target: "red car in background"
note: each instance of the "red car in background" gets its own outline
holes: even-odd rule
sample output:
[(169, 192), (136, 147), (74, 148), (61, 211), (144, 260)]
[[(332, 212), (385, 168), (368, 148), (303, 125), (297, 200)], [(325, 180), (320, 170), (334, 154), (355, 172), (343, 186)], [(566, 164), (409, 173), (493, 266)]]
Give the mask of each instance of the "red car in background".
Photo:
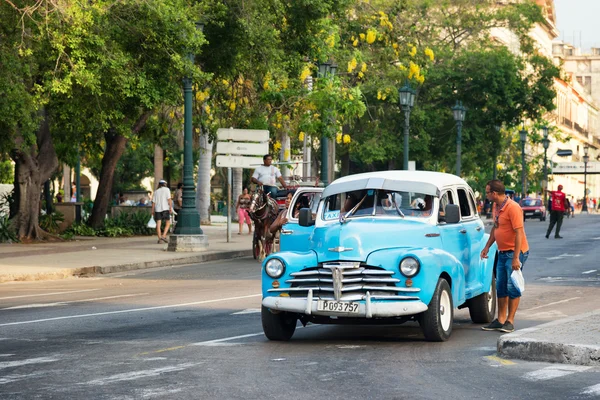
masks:
[(534, 219), (538, 219), (541, 221), (546, 221), (546, 209), (543, 203), (543, 200), (539, 198), (532, 198), (529, 197), (522, 199), (519, 203), (523, 211), (524, 220), (529, 218)]

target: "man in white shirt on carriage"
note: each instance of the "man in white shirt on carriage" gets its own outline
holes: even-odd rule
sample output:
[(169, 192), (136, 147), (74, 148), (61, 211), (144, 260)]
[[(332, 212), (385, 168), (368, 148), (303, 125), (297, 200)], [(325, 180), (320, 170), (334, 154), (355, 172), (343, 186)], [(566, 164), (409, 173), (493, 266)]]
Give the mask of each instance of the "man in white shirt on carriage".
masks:
[(258, 185), (262, 185), (265, 193), (270, 193), (271, 198), (276, 199), (277, 193), (276, 181), (279, 180), (283, 188), (287, 190), (287, 186), (278, 168), (272, 165), (272, 156), (268, 154), (263, 157), (263, 165), (256, 168), (251, 178), (251, 182), (252, 182)]

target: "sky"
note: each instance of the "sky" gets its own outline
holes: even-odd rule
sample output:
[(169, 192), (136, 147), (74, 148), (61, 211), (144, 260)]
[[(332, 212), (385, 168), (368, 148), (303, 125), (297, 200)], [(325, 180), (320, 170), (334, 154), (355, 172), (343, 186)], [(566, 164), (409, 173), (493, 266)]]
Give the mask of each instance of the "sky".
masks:
[(570, 43), (585, 50), (589, 50), (592, 47), (600, 47), (600, 0), (554, 0), (555, 6), (557, 25), (561, 35), (557, 39)]

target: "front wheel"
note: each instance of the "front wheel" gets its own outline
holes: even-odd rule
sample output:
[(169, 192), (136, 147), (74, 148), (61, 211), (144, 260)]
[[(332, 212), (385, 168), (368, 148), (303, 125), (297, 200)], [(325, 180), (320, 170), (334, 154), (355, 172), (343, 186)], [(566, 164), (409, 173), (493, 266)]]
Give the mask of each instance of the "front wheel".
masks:
[(269, 340), (280, 341), (289, 341), (295, 332), (297, 321), (297, 317), (293, 314), (286, 312), (282, 312), (272, 313), (267, 307), (261, 306), (261, 315), (263, 330), (265, 335)]
[(470, 316), (474, 323), (490, 323), (494, 318), (496, 310), (496, 280), (493, 274), (491, 285), (489, 292), (481, 294), (469, 300), (468, 305)]
[(426, 340), (431, 341), (444, 341), (448, 340), (452, 332), (453, 312), (454, 311), (452, 297), (449, 284), (446, 280), (439, 278), (434, 294), (429, 304), (428, 309), (419, 316), (418, 320)]

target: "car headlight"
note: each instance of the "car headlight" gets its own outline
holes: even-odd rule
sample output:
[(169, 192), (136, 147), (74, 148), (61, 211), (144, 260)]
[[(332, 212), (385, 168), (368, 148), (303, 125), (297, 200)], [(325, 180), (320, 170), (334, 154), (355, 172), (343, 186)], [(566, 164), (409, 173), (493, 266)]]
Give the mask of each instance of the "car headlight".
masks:
[(272, 278), (276, 279), (282, 276), (285, 270), (285, 266), (284, 264), (280, 259), (276, 258), (273, 258), (268, 261), (267, 262), (265, 266), (265, 273)]
[(401, 261), (400, 266), (400, 272), (405, 276), (409, 278), (413, 277), (414, 276), (418, 273), (420, 269), (420, 265), (419, 261), (412, 257), (406, 257)]

